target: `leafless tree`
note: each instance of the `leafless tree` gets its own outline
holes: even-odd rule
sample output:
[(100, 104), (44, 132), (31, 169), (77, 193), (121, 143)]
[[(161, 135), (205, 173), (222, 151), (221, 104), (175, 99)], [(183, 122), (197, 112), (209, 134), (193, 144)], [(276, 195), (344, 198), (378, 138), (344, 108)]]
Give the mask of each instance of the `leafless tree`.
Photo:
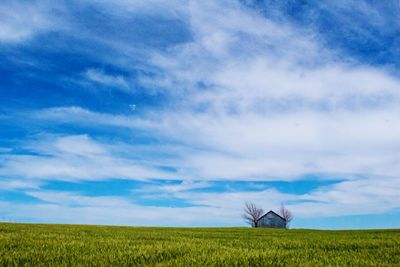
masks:
[(247, 202), (245, 203), (244, 212), (242, 216), (243, 218), (246, 222), (254, 227), (255, 227), (259, 226), (257, 224), (259, 219), (263, 214), (264, 212), (262, 208), (257, 206), (256, 204), (249, 202)]
[(280, 216), (283, 217), (286, 221), (286, 228), (289, 228), (289, 225), (292, 220), (293, 220), (293, 216), (291, 212), (282, 204), (279, 211)]

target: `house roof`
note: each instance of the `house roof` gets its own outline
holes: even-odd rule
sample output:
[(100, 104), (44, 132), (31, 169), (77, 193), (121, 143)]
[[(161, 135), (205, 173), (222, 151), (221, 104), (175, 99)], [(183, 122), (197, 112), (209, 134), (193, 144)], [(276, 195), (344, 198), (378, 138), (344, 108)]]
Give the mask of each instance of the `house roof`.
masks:
[(271, 210), (270, 211), (266, 213), (257, 220), (258, 222), (260, 220), (268, 214), (271, 213), (275, 214), (277, 216), (285, 221), (287, 220), (275, 212)]

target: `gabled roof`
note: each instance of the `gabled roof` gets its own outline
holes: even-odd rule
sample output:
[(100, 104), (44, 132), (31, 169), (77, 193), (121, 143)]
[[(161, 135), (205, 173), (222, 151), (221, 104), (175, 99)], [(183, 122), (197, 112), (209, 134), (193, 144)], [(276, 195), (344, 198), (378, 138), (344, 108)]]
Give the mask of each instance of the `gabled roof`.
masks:
[(279, 217), (285, 221), (287, 220), (275, 212), (271, 210), (270, 211), (266, 213), (257, 220), (258, 221), (262, 219), (264, 217), (270, 213), (272, 213)]

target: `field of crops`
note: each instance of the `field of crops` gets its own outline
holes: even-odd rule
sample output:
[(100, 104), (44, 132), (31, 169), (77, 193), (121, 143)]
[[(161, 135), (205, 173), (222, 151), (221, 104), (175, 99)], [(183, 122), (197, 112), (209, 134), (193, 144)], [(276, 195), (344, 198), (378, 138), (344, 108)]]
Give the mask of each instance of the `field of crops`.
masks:
[(91, 266), (139, 266), (143, 265), (158, 266), (298, 266), (400, 266), (400, 230), (331, 231), (235, 228), (160, 228), (92, 226), (11, 224), (0, 224), (0, 266), (74, 266), (78, 265)]

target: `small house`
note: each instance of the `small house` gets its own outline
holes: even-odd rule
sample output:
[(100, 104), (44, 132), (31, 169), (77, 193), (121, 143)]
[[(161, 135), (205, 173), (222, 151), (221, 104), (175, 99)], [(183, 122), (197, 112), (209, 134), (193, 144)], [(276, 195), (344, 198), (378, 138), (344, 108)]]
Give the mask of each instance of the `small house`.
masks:
[(265, 214), (258, 219), (257, 222), (257, 227), (261, 227), (278, 228), (286, 228), (286, 219), (282, 217), (273, 211), (271, 210)]

